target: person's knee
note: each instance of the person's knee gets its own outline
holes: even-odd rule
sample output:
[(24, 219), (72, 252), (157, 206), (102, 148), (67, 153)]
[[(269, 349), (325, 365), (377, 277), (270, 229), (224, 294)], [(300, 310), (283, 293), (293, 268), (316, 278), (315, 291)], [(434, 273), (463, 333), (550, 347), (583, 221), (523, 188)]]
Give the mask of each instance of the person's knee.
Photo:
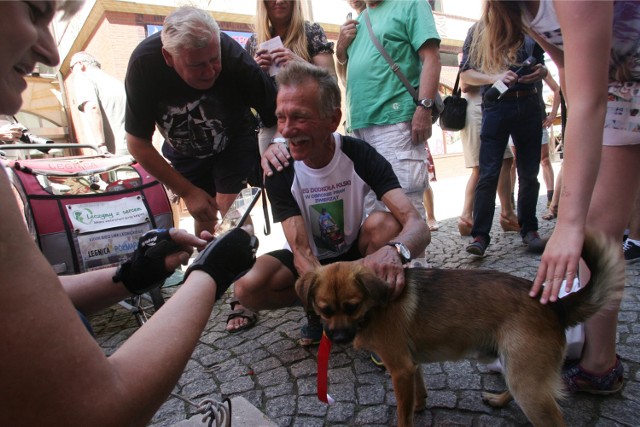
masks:
[(402, 228), (401, 224), (388, 212), (377, 211), (368, 216), (360, 230), (360, 241), (368, 248), (379, 248), (395, 236), (399, 234)]
[(542, 157), (540, 163), (542, 167), (547, 167), (551, 166), (551, 163), (549, 157)]
[(251, 295), (249, 288), (250, 287), (248, 282), (244, 277), (234, 282), (234, 293), (235, 297), (239, 300), (240, 304), (244, 306), (248, 306)]
[(260, 299), (259, 295), (262, 290), (262, 284), (266, 282), (266, 278), (261, 277), (259, 273), (259, 267), (255, 266), (241, 277), (234, 282), (234, 295), (239, 300), (241, 305), (252, 309), (256, 308), (256, 301)]

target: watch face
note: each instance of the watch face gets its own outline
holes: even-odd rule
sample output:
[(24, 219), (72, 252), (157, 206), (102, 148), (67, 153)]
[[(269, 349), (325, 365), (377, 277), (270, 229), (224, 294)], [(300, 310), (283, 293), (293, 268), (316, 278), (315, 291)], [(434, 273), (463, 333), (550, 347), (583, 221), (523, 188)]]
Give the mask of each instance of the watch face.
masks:
[(404, 244), (398, 243), (396, 246), (404, 262), (406, 259), (406, 262), (410, 261), (411, 257), (410, 251), (408, 249)]
[(432, 108), (434, 103), (433, 100), (429, 99), (424, 99), (420, 100), (420, 105), (427, 109)]
[(388, 242), (390, 243), (386, 243), (386, 245), (394, 247), (401, 258), (402, 263), (405, 264), (411, 261), (411, 254), (409, 250), (403, 243), (397, 242)]

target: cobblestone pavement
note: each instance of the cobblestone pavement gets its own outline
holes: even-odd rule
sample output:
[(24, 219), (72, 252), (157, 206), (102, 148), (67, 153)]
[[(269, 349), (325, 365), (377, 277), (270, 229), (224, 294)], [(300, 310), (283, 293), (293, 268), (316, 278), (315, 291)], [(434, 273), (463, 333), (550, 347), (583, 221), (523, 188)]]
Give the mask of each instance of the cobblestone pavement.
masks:
[[(175, 390), (179, 394), (198, 403), (201, 399), (243, 396), (279, 426), (388, 426), (396, 423), (396, 406), (390, 376), (370, 362), (368, 353), (356, 351), (348, 346), (334, 345), (330, 360), (329, 375), (329, 391), (337, 402), (329, 407), (316, 399), (316, 349), (303, 349), (296, 344), (303, 318), (302, 308), (294, 308), (261, 312), (256, 327), (240, 333), (229, 334), (224, 331), (226, 318), (230, 311), (227, 294), (214, 308), (207, 326)], [(504, 389), (504, 381), (499, 374), (492, 373), (474, 360), (466, 359), (457, 362), (433, 363), (422, 367), (429, 393), (426, 410), (415, 416), (416, 426), (506, 426), (527, 425), (526, 418), (514, 402), (502, 409), (494, 409), (482, 404), (481, 391), (499, 391)], [(625, 368), (625, 387), (621, 393), (612, 397), (581, 395), (571, 396), (561, 403), (568, 426), (638, 426), (640, 410), (640, 263), (627, 267), (627, 283), (618, 326), (618, 350)], [(495, 269), (530, 279), (534, 277), (540, 257), (526, 252), (517, 233), (503, 233), (498, 224), (496, 212), (492, 235), (492, 243), (483, 260), (468, 256), (464, 249), (469, 239), (458, 236), (455, 217), (440, 222), (440, 230), (433, 233), (428, 258), (434, 267), (471, 269), (478, 268)], [(137, 329), (133, 316), (117, 306), (91, 319), (100, 344), (107, 354), (111, 353)], [(171, 396), (157, 413), (149, 425), (155, 427), (168, 426), (196, 415), (194, 408)], [(541, 220), (541, 235), (549, 235), (554, 223)], [(543, 212), (544, 205), (541, 197), (539, 205), (539, 215)], [(175, 288), (164, 289), (167, 298)]]

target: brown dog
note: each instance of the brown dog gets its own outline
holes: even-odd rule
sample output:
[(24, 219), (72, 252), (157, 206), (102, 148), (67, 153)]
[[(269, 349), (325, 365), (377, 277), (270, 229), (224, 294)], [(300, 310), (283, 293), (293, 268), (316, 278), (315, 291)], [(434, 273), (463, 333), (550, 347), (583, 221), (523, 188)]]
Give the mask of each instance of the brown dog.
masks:
[(508, 390), (500, 394), (483, 393), (484, 400), (492, 406), (503, 406), (514, 398), (530, 421), (536, 426), (565, 425), (556, 400), (563, 395), (560, 375), (565, 349), (565, 329), (584, 321), (612, 300), (620, 298), (624, 281), (624, 264), (619, 261), (618, 248), (605, 242), (604, 237), (587, 234), (582, 255), (592, 273), (590, 283), (579, 291), (551, 304), (543, 305), (527, 295), (533, 282), (504, 273), (482, 270), (406, 269), (406, 287), (400, 296), (392, 301), (388, 301), (388, 285), (359, 263), (334, 263), (303, 275), (296, 284), (296, 291), (308, 310), (313, 310), (322, 317), (326, 334), (335, 343), (348, 343), (354, 340), (354, 346), (374, 352), (379, 355), (391, 375), (398, 408), (398, 423), (400, 427), (413, 425), (413, 411), (424, 410), (427, 393), (419, 367), (420, 363), (454, 360), (475, 355), (483, 359), (500, 357)]

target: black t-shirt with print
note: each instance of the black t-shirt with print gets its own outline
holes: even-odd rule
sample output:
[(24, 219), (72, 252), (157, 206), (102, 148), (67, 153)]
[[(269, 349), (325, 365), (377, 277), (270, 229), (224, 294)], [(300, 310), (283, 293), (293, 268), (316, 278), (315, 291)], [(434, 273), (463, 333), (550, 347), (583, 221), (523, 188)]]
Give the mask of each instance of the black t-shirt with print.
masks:
[[(255, 132), (257, 122), (251, 108), (255, 109), (265, 124), (272, 127), (276, 123), (275, 112), (276, 90), (273, 82), (237, 42), (224, 33), (220, 34), (222, 70), (213, 87), (207, 90), (199, 90), (188, 86), (175, 71), (165, 63), (161, 50), (163, 46), (158, 32), (142, 41), (134, 51), (129, 62), (125, 83), (127, 95), (127, 103), (125, 127), (127, 132), (137, 137), (151, 140), (156, 125), (168, 144), (181, 154), (186, 156), (204, 158), (221, 151), (238, 136), (245, 136)], [(238, 138), (238, 141), (251, 141), (251, 138)]]

